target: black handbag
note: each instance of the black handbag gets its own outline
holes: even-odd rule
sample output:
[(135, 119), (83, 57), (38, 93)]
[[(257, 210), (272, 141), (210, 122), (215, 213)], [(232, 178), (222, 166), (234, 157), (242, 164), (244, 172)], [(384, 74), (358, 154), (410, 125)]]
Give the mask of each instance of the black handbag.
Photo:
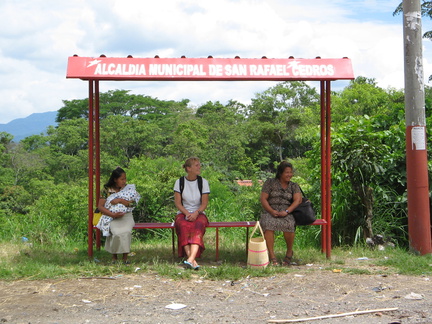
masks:
[(302, 198), (302, 203), (298, 206), (296, 208), (292, 213), (295, 219), (296, 225), (309, 225), (313, 223), (316, 219), (315, 212), (313, 208), (313, 205), (308, 198), (305, 197), (304, 193), (300, 187), (300, 189), (303, 197)]

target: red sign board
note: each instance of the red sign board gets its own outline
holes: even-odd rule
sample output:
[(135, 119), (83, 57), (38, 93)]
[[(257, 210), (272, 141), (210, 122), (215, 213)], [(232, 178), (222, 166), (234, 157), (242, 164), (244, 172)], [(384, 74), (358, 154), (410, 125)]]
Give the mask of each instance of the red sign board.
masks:
[(67, 78), (77, 78), (87, 80), (139, 80), (178, 81), (194, 80), (199, 81), (237, 81), (246, 80), (287, 81), (292, 80), (303, 81), (314, 80), (318, 81), (333, 80), (347, 80), (354, 79), (351, 60), (347, 58), (335, 59), (297, 59), (293, 58), (279, 59), (245, 59), (235, 58), (231, 59), (223, 58), (116, 58), (101, 57), (95, 58), (74, 56), (68, 58)]

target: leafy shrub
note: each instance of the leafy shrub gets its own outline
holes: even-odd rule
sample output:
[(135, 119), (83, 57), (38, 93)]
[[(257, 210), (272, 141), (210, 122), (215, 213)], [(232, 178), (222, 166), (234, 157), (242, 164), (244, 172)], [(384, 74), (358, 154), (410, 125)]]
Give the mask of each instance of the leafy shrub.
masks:
[(21, 228), (21, 235), (27, 237), (33, 241), (44, 243), (53, 243), (59, 240), (69, 239), (79, 241), (85, 241), (87, 236), (88, 214), (88, 192), (86, 182), (80, 184), (71, 185), (63, 184), (53, 185), (47, 193), (41, 197), (31, 206), (28, 214), (25, 218), (25, 227)]

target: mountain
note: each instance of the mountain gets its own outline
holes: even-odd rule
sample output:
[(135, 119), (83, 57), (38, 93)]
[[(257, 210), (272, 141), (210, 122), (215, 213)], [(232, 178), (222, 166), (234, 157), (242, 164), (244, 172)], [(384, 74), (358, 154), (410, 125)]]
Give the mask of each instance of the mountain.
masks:
[(13, 141), (18, 142), (27, 137), (33, 135), (38, 135), (46, 132), (48, 126), (57, 126), (57, 123), (55, 121), (57, 115), (57, 111), (53, 111), (49, 112), (39, 113), (34, 113), (24, 118), (15, 119), (6, 124), (0, 124), (0, 132), (6, 132), (14, 136)]

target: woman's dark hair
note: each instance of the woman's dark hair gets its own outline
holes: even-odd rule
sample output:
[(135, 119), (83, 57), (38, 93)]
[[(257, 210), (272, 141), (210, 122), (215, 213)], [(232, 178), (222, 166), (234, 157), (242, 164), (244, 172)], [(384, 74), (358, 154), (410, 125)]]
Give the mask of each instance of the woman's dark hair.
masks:
[(294, 171), (293, 166), (291, 163), (284, 161), (283, 161), (278, 165), (275, 178), (277, 179), (281, 179), (280, 178), (285, 169), (289, 167), (290, 168)]
[(118, 167), (117, 168), (113, 170), (110, 177), (108, 181), (104, 186), (104, 188), (108, 189), (109, 188), (113, 188), (115, 185), (115, 180), (119, 178), (124, 174), (126, 173), (122, 168)]

